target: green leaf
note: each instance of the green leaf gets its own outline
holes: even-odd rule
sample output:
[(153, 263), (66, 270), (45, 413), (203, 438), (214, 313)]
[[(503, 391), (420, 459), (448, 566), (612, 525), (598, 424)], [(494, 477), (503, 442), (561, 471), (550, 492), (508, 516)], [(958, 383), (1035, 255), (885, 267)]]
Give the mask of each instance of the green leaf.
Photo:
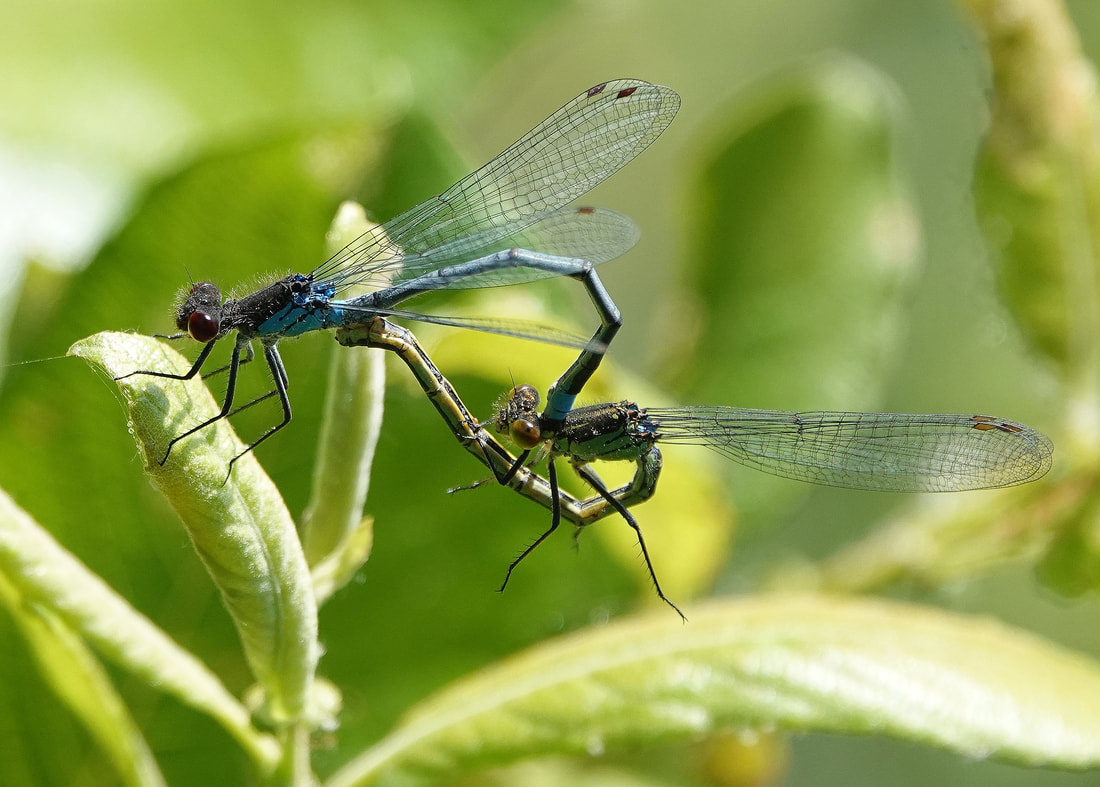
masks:
[[(811, 58), (756, 83), (708, 124), (687, 215), (693, 218), (684, 235), (694, 241), (682, 259), (684, 286), (664, 319), (673, 328), (663, 333), (664, 360), (653, 366), (655, 379), (664, 379), (685, 402), (785, 409), (878, 409), (890, 367), (906, 328), (903, 305), (920, 248), (920, 224), (895, 152), (901, 113), (897, 89), (882, 72), (850, 57), (829, 55)], [(810, 490), (733, 467), (739, 508), (750, 529)]]
[(1081, 519), (1082, 508), (1090, 514), (1085, 522), (1095, 530), (1096, 496), (1092, 490), (1092, 481), (1078, 476), (1051, 482), (958, 495), (925, 496), (905, 506), (864, 537), (811, 564), (780, 565), (766, 585), (775, 589), (810, 588), (832, 592), (869, 592), (900, 581), (914, 581), (929, 587), (942, 587), (985, 575), (1006, 564), (1032, 564), (1052, 548), (1063, 558), (1072, 558), (1072, 565), (1061, 565), (1049, 575), (1047, 583), (1066, 593), (1070, 584), (1076, 585), (1075, 595), (1096, 587), (1096, 551), (1071, 524)]
[(329, 554), (311, 567), (311, 573), (314, 591), (319, 606), (334, 593), (349, 583), (369, 558), (373, 547), (374, 525), (374, 517), (366, 516), (338, 542)]
[[(203, 421), (219, 411), (199, 376), (185, 382), (138, 374), (117, 381), (128, 406), (129, 425), (147, 473), (178, 514), (232, 616), (253, 673), (267, 692), (267, 713), (275, 723), (286, 723), (308, 714), (309, 694), (320, 649), (317, 639), (316, 607), (309, 573), (292, 520), (277, 490), (250, 451), (229, 469), (229, 460), (245, 450), (225, 418), (174, 446), (165, 464), (160, 464), (170, 441), (190, 424)], [(138, 335), (104, 332), (74, 344), (69, 351), (103, 368), (112, 378), (144, 369), (180, 374), (188, 370), (189, 362), (162, 342)]]
[[(302, 518), (301, 533), (307, 561), (314, 567), (325, 561), (325, 580), (318, 587), (324, 589), (317, 599), (322, 600), (349, 579), (368, 557), (373, 539), (372, 519), (363, 517), (363, 508), (368, 493), (371, 468), (382, 423), (385, 379), (384, 352), (377, 350), (347, 348), (332, 355), (310, 504)], [(345, 203), (339, 211), (329, 234), (329, 252), (335, 254), (347, 244), (377, 225), (368, 222), (362, 207), (354, 203)]]
[(666, 612), (625, 620), (539, 646), (457, 683), (416, 707), (397, 730), (331, 777), (328, 787), (370, 784), (405, 785), (429, 783), (467, 771), (552, 753), (591, 755), (620, 747), (699, 737), (727, 727), (802, 730), (884, 735), (953, 751), (967, 757), (991, 757), (1033, 766), (1084, 768), (1100, 766), (1100, 664), (997, 622), (893, 602), (835, 598), (767, 596), (704, 604), (689, 610), (687, 625)]
[[(89, 160), (151, 171), (171, 161), (178, 150), (243, 132), (260, 135), (275, 125), (352, 117), (382, 118), (415, 97), (448, 107), (500, 58), (501, 41), (514, 41), (557, 9), (559, 3), (523, 4), (503, 13), (498, 0), (478, 0), (461, 6), (386, 6), (336, 3), (285, 9), (285, 13), (263, 13), (248, 1), (168, 3), (155, 10), (141, 2), (128, 0), (98, 9), (75, 3), (62, 8), (7, 3), (0, 7), (0, 29), (23, 32), (0, 49), (0, 69), (11, 77), (0, 84), (0, 128), (6, 138), (83, 152)], [(125, 116), (129, 122), (105, 122)]]
[[(87, 660), (69, 632), (77, 633), (104, 656), (152, 686), (213, 717), (233, 735), (262, 768), (273, 766), (279, 752), (273, 739), (252, 729), (247, 712), (202, 663), (175, 643), (57, 543), (52, 537), (12, 502), (6, 494), (0, 493), (0, 574), (12, 592), (2, 594), (9, 602), (13, 595), (42, 612), (16, 610), (19, 622), (36, 648), (58, 647), (41, 665), (58, 681), (65, 663), (73, 671), (64, 689), (68, 699), (91, 724), (99, 725), (104, 719), (90, 720), (88, 690), (95, 693), (103, 715), (119, 714), (96, 668)], [(116, 740), (104, 741), (115, 754), (135, 743)], [(119, 728), (112, 735), (127, 735), (131, 732), (119, 718), (110, 722)]]
[[(695, 222), (686, 235), (698, 240), (684, 261), (694, 303), (676, 303), (677, 330), (671, 332), (669, 361), (679, 372), (676, 389), (689, 392), (691, 401), (789, 409), (843, 407), (849, 410), (874, 404), (901, 328), (899, 307), (919, 244), (917, 220), (894, 159), (899, 109), (895, 87), (880, 72), (849, 58), (830, 56), (811, 60), (758, 84), (708, 130), (696, 191)], [(686, 351), (686, 345), (707, 348), (702, 355)], [(696, 366), (684, 368), (684, 359), (695, 359)]]
[(1037, 572), (1048, 587), (1065, 596), (1077, 597), (1100, 588), (1100, 496), (1090, 471), (1083, 476), (1072, 476), (1059, 485), (1062, 492), (1053, 499), (1063, 505), (1055, 511), (1059, 526), (1046, 553), (1037, 567)]
[(0, 603), (7, 607), (33, 653), (36, 667), (54, 691), (86, 728), (109, 758), (122, 784), (155, 786), (166, 784), (136, 722), (111, 684), (106, 672), (78, 637), (44, 606), (26, 603), (17, 589), (0, 572)]
[(1002, 293), (1017, 322), (1032, 344), (1056, 362), (1071, 381), (1095, 396), (1095, 377), (1100, 371), (1100, 286), (1097, 282), (1096, 248), (1100, 227), (1100, 114), (1094, 66), (1082, 55), (1077, 34), (1063, 4), (1022, 0), (1007, 14), (1001, 2), (965, 0), (987, 44), (993, 71), (993, 121), (977, 162), (977, 204), (988, 244), (994, 250)]

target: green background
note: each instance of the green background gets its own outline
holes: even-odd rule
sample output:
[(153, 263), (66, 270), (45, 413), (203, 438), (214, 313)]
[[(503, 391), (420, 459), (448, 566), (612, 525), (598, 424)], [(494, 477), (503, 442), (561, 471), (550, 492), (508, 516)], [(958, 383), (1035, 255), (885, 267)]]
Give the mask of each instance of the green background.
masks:
[[(6, 362), (62, 356), (71, 342), (102, 329), (168, 332), (174, 294), (189, 276), (247, 289), (268, 273), (310, 269), (323, 258), (324, 233), (340, 200), (354, 197), (382, 220), (446, 187), (586, 87), (611, 78), (634, 77), (672, 86), (684, 99), (678, 119), (646, 154), (584, 199), (632, 215), (644, 233), (636, 250), (600, 269), (626, 320), (599, 395), (774, 408), (989, 412), (1027, 422), (1061, 440), (1068, 429), (1054, 366), (1033, 352), (1002, 304), (974, 212), (971, 186), (978, 146), (989, 121), (989, 69), (984, 45), (951, 2), (814, 2), (347, 3), (129, 2), (6, 4), (0, 15), (0, 169), (9, 168), (11, 232), (0, 263), (11, 265)], [(546, 512), (494, 488), (447, 497), (443, 491), (481, 475), (393, 365), (386, 414), (366, 509), (376, 520), (375, 549), (367, 567), (322, 609), (323, 673), (345, 694), (342, 727), (314, 761), (322, 775), (386, 731), (408, 705), (456, 677), (543, 638), (627, 611), (648, 598), (634, 553), (587, 534), (576, 551), (563, 533), (526, 561), (503, 596), (494, 592), (510, 559), (546, 525)], [(0, 398), (0, 486), (93, 570), (212, 668), (237, 693), (251, 684), (232, 625), (170, 510), (144, 478), (111, 384), (74, 358), (5, 368)], [(756, 589), (782, 561), (823, 557), (915, 501), (908, 497), (814, 489), (711, 465), (741, 513), (736, 544), (709, 592), (728, 594)], [(42, 683), (15, 630), (0, 616), (0, 770), (0, 783), (103, 784), (114, 778), (108, 764)], [(956, 757), (888, 740), (811, 735), (793, 737), (785, 785), (1086, 784), (1094, 776), (1036, 772)], [(1085, 652), (1100, 652), (1093, 596), (1070, 602), (1042, 586), (1027, 560), (1005, 560), (946, 583), (901, 579), (885, 592), (960, 610), (988, 613)], [(248, 778), (248, 764), (215, 724), (121, 674), (116, 678), (171, 784), (236, 783)], [(342, 352), (327, 336), (312, 336), (283, 345), (296, 420), (257, 452), (295, 513), (306, 504), (329, 352)], [(510, 376), (532, 366), (552, 382), (560, 357), (521, 342), (492, 342), (491, 367), (471, 349), (483, 339), (424, 331), (435, 358), (477, 412), (485, 412)], [(552, 281), (530, 288), (553, 316), (586, 333), (593, 319), (578, 288)], [(624, 758), (659, 785), (694, 778), (693, 753), (677, 747)], [(490, 316), (532, 307), (523, 293), (495, 291), (464, 296), (448, 306)], [(1083, 0), (1068, 5), (1087, 52), (1097, 52), (1100, 6)], [(677, 535), (646, 506), (636, 512), (655, 543), (675, 543)], [(242, 436), (256, 435), (277, 416), (258, 407), (234, 420)], [(883, 209), (884, 235), (861, 246), (860, 239)], [(676, 462), (703, 449), (669, 449), (665, 464)], [(675, 501), (689, 519), (699, 501)]]

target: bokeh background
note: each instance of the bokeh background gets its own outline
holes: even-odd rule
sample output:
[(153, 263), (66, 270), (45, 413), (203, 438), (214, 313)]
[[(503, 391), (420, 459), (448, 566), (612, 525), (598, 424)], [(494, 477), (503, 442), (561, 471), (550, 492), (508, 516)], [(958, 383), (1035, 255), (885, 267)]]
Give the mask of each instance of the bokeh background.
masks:
[[(632, 215), (644, 233), (637, 248), (600, 271), (626, 322), (589, 397), (798, 409), (990, 412), (1030, 423), (1062, 442), (1089, 444), (1092, 423), (1067, 405), (1066, 374), (1006, 307), (975, 208), (973, 181), (993, 92), (986, 45), (963, 9), (947, 0), (669, 3), (634, 0), (517, 4), (494, 1), (399, 3), (100, 0), (0, 5), (0, 330), (5, 364), (0, 391), (0, 484), (51, 533), (239, 693), (251, 683), (231, 622), (171, 511), (143, 476), (114, 386), (76, 358), (21, 363), (64, 355), (71, 342), (103, 329), (169, 332), (175, 293), (188, 277), (246, 289), (273, 273), (308, 270), (324, 258), (324, 234), (340, 200), (357, 199), (380, 221), (439, 191), (593, 83), (629, 76), (669, 85), (683, 96), (680, 116), (649, 151), (584, 199)], [(600, 622), (653, 601), (628, 530), (609, 518), (573, 546), (564, 532), (533, 554), (502, 596), (494, 593), (508, 563), (547, 523), (546, 511), (496, 488), (448, 496), (444, 490), (481, 476), (395, 364), (367, 508), (376, 521), (375, 550), (365, 570), (322, 609), (323, 673), (345, 693), (342, 726), (314, 760), (323, 775), (390, 728), (408, 705), (471, 670), (557, 633)], [(994, 616), (1090, 654), (1100, 652), (1095, 598), (1045, 561), (1056, 538), (1038, 513), (1007, 535), (973, 510), (1009, 511), (1015, 500), (973, 493), (946, 501), (811, 488), (730, 468), (701, 448), (666, 450), (667, 476), (657, 499), (636, 510), (673, 599), (830, 583), (829, 555), (870, 543), (846, 586)], [(885, 739), (803, 734), (736, 749), (751, 766), (736, 784), (1092, 784), (1095, 776), (1034, 771), (974, 761)], [(106, 784), (114, 778), (108, 763), (48, 689), (8, 619), (0, 617), (0, 784)], [(215, 724), (120, 673), (118, 683), (171, 784), (245, 783), (249, 765)], [(483, 414), (512, 377), (547, 387), (569, 354), (528, 343), (414, 327), (474, 410)], [(283, 345), (295, 410), (294, 423), (257, 452), (295, 513), (308, 498), (329, 355), (343, 350), (320, 334)], [(550, 283), (428, 300), (424, 308), (551, 321), (587, 334), (595, 320), (577, 286)], [(593, 783), (700, 784), (732, 776), (707, 747), (678, 745), (579, 765), (569, 778)], [(965, 554), (946, 549), (909, 568), (873, 546), (889, 525), (929, 529), (954, 517)], [(1081, 0), (1065, 3), (1086, 54), (1100, 52), (1100, 5)], [(257, 434), (278, 415), (259, 406), (234, 420), (243, 437)], [(1069, 473), (1059, 452), (1048, 485)]]

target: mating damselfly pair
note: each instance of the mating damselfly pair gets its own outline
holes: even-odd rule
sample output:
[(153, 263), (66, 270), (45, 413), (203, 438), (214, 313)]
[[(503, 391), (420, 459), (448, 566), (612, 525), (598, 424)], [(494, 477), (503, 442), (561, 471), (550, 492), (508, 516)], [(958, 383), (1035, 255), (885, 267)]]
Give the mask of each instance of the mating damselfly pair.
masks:
[[(1023, 424), (985, 415), (922, 415), (750, 410), (727, 407), (641, 408), (629, 401), (574, 408), (576, 398), (599, 364), (622, 324), (619, 311), (593, 267), (627, 252), (638, 237), (633, 221), (613, 211), (570, 205), (649, 146), (669, 126), (680, 105), (674, 90), (636, 80), (617, 80), (595, 86), (573, 99), (488, 163), (443, 192), (360, 237), (309, 273), (288, 276), (244, 297), (223, 301), (218, 287), (208, 282), (195, 283), (177, 313), (178, 337), (189, 335), (205, 345), (189, 372), (179, 375), (141, 369), (131, 373), (184, 380), (198, 375), (218, 341), (236, 332), (227, 371), (226, 396), (217, 415), (185, 430), (163, 448), (162, 465), (185, 438), (232, 414), (239, 368), (254, 357), (253, 342), (259, 340), (274, 386), (256, 401), (278, 397), (283, 419), (247, 446), (246, 453), (291, 422), (288, 376), (276, 347), (281, 339), (333, 328), (342, 344), (377, 346), (397, 352), (412, 370), (459, 440), (493, 471), (494, 477), (552, 510), (551, 527), (514, 561), (507, 574), (565, 518), (579, 527), (616, 512), (635, 529), (652, 582), (665, 601), (640, 528), (626, 508), (653, 495), (663, 460), (655, 443), (691, 442), (708, 445), (736, 461), (779, 475), (817, 483), (890, 491), (953, 491), (1015, 485), (1039, 478), (1050, 466), (1052, 447), (1048, 438)], [(537, 391), (518, 385), (493, 418), (478, 422), (408, 331), (390, 323), (394, 317), (547, 341), (579, 348), (580, 354), (550, 389), (542, 411)], [(398, 309), (406, 300), (429, 291), (515, 284), (553, 276), (568, 276), (583, 283), (601, 322), (588, 341), (550, 327), (523, 322), (430, 315)], [(610, 490), (588, 465), (595, 460), (628, 460), (638, 465), (632, 482)], [(560, 490), (554, 458), (565, 457), (597, 494), (583, 501)], [(510, 434), (522, 449), (515, 457), (491, 433)], [(531, 468), (549, 458), (545, 479)]]

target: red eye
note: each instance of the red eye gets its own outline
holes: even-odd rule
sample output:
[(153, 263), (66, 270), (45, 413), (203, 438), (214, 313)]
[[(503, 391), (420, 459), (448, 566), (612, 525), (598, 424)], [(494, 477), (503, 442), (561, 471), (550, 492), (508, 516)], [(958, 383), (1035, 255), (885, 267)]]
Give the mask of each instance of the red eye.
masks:
[(203, 343), (207, 343), (216, 338), (219, 332), (219, 321), (209, 314), (202, 312), (192, 312), (187, 319), (187, 329), (190, 336), (197, 341)]
[(534, 421), (523, 419), (515, 419), (510, 426), (510, 435), (514, 442), (520, 447), (526, 449), (532, 448), (536, 446), (540, 440), (541, 432), (539, 425)]

